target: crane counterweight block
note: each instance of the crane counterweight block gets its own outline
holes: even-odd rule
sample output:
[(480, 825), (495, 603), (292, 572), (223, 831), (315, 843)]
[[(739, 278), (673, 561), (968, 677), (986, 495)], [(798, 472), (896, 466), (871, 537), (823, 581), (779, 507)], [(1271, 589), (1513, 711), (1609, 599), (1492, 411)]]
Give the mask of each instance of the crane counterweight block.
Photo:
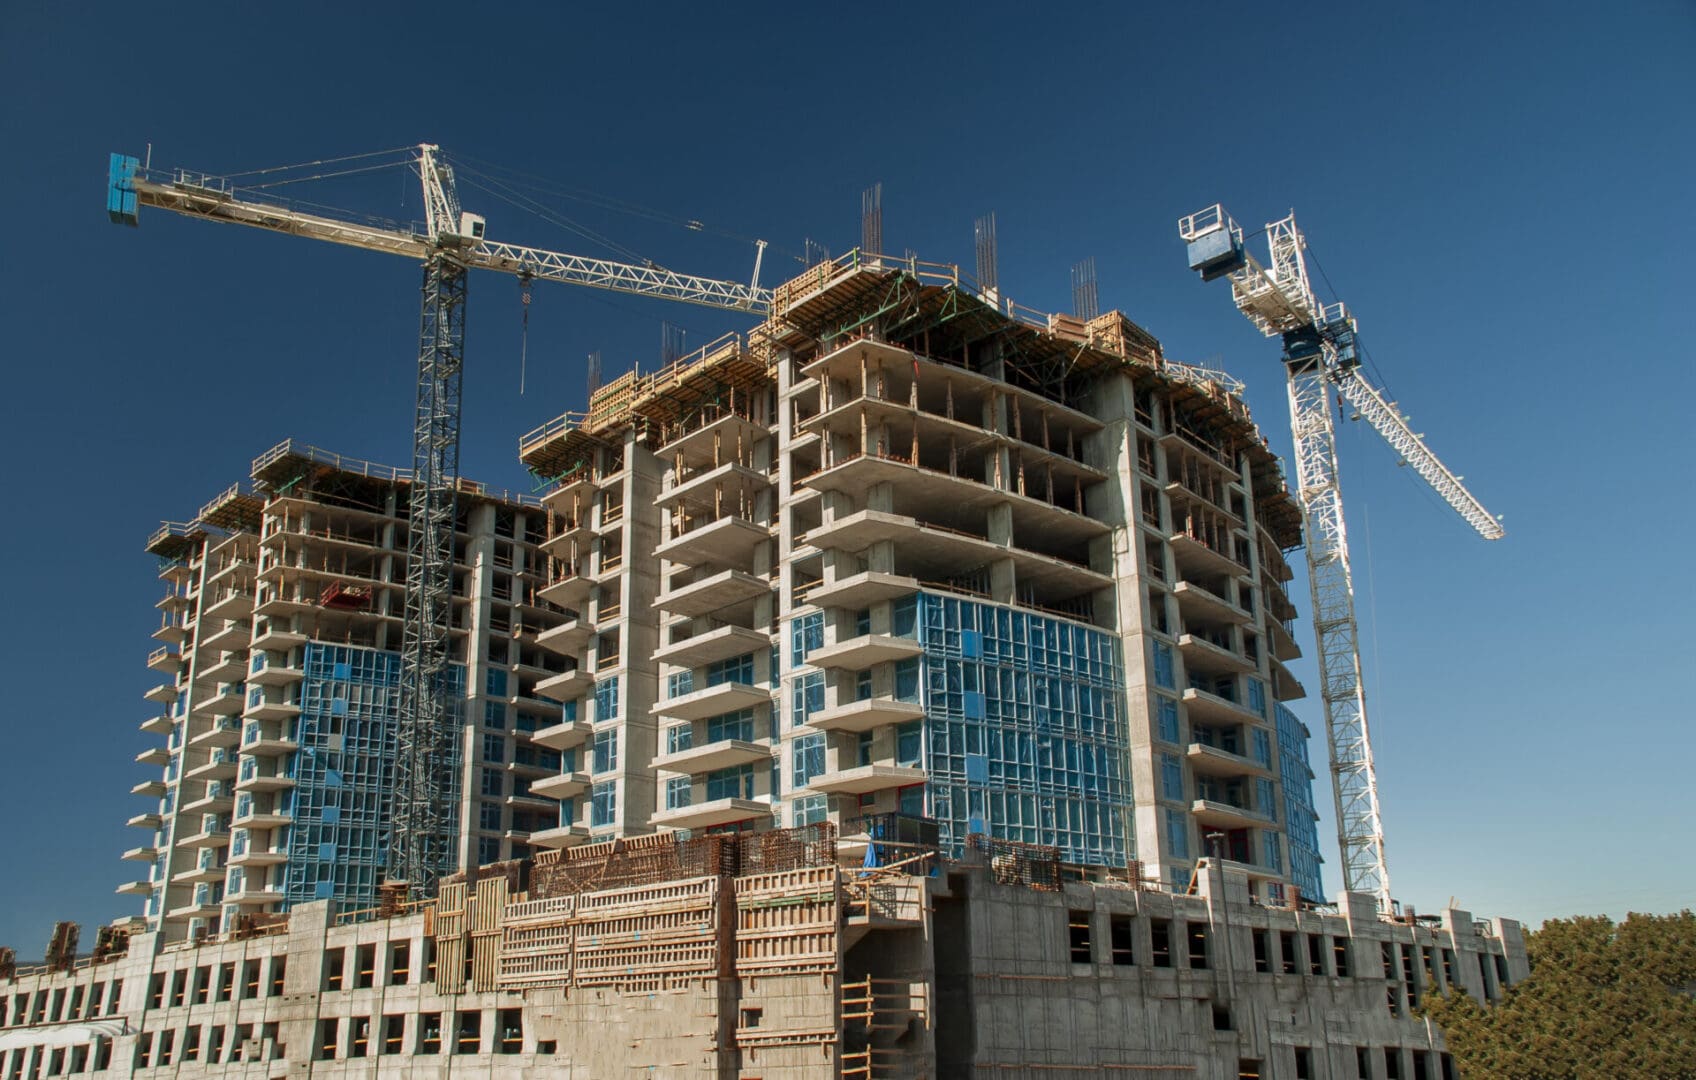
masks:
[(134, 183), (140, 161), (136, 157), (111, 152), (109, 162), (108, 195), (108, 214), (112, 223), (139, 226), (138, 197)]

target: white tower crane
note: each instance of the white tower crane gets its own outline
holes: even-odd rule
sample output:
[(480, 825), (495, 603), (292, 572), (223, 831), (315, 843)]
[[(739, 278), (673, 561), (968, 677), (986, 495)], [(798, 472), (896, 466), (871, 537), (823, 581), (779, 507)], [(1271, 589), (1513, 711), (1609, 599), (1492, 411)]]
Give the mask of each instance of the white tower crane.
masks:
[(452, 169), (435, 145), (419, 144), (408, 161), (421, 181), (426, 219), (423, 232), (381, 221), (301, 212), (256, 191), (236, 187), (228, 178), (179, 170), (153, 171), (131, 155), (110, 155), (107, 211), (114, 222), (136, 226), (140, 206), (415, 258), (424, 263), (423, 295), (414, 424), (400, 709), (387, 874), (428, 897), (450, 861), (454, 837), (447, 828), (448, 752), (452, 736), (447, 724), (448, 651), (468, 272), (473, 269), (497, 270), (529, 280), (547, 280), (764, 315), (771, 295), (757, 284), (764, 241), (757, 242), (753, 279), (747, 284), (679, 274), (660, 268), (608, 261), (486, 240), (484, 217), (461, 210)]
[(1236, 305), (1266, 336), (1282, 338), (1312, 601), (1345, 890), (1373, 893), (1386, 913), (1392, 905), (1379, 801), (1361, 672), (1354, 596), (1330, 403), (1333, 388), (1485, 539), (1500, 539), (1505, 531), (1408, 426), (1405, 418), (1360, 371), (1355, 322), (1341, 303), (1325, 305), (1317, 301), (1307, 275), (1304, 238), (1293, 215), (1267, 225), (1270, 267), (1264, 267), (1245, 251), (1242, 230), (1219, 204), (1180, 219), (1179, 234), (1188, 243), (1189, 265), (1208, 281), (1228, 276)]

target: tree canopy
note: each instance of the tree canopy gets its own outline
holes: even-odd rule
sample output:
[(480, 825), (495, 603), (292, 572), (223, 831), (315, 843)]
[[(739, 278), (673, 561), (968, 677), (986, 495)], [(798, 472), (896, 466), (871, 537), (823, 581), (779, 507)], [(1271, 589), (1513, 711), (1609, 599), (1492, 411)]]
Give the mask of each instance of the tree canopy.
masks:
[(1675, 915), (1629, 915), (1621, 924), (1597, 915), (1549, 921), (1525, 938), (1531, 975), (1507, 991), (1495, 1006), (1482, 1006), (1463, 992), (1428, 999), (1426, 1014), (1444, 1030), (1451, 1054), (1464, 1080), (1678, 1080), (1696, 1077), (1696, 916), (1689, 909)]

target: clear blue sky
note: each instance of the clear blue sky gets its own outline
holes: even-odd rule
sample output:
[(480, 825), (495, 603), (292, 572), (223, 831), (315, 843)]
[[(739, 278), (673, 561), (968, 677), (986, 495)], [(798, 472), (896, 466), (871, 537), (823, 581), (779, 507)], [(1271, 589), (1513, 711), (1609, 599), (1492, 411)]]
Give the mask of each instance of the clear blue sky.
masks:
[[(300, 4), (161, 16), (129, 4), (11, 4), (0, 31), (5, 372), (0, 438), (11, 491), (4, 513), (0, 818), (0, 940), (38, 956), (56, 917), (92, 924), (137, 909), (111, 889), (143, 868), (117, 856), (146, 837), (122, 824), (143, 805), (126, 790), (154, 771), (136, 764), (159, 584), (141, 544), (160, 518), (185, 518), (284, 436), (384, 462), (406, 462), (419, 274), (407, 261), (145, 212), (139, 231), (108, 225), (102, 199), (107, 152), (153, 150), (153, 164), (227, 173), (436, 140), (452, 151), (709, 225), (702, 233), (576, 200), (550, 205), (640, 254), (692, 272), (746, 278), (755, 235), (770, 240), (765, 283), (792, 272), (807, 236), (840, 253), (857, 242), (860, 190), (884, 182), (886, 248), (970, 264), (973, 217), (997, 212), (1003, 292), (1038, 310), (1069, 308), (1068, 266), (1093, 254), (1104, 307), (1124, 308), (1181, 359), (1222, 363), (1249, 383), (1251, 405), (1280, 451), (1289, 441), (1277, 351), (1234, 312), (1224, 288), (1187, 273), (1175, 218), (1220, 200), (1252, 228), (1293, 208), (1391, 388), (1433, 445), (1508, 525), (1504, 542), (1478, 541), (1357, 425), (1342, 437), (1377, 754), (1395, 891), (1426, 911), (1446, 903), (1532, 920), (1578, 911), (1675, 910), (1696, 896), (1690, 622), (1692, 352), (1688, 330), (1696, 81), (1696, 13), (1689, 3), (1336, 5), (1295, 16), (1273, 6), (1104, 4), (1070, 11), (998, 4), (844, 6), (827, 15), (792, 5), (414, 5)], [(685, 326), (692, 346), (738, 323), (717, 313), (542, 285), (533, 304), (526, 392), (519, 394), (519, 290), (509, 278), (474, 280), (463, 471), (491, 483), (522, 487), (517, 434), (582, 402), (584, 355), (601, 349), (609, 375), (658, 356), (663, 318)], [(394, 172), (352, 178), (301, 196), (406, 219), (418, 215), (417, 194)], [(495, 237), (599, 255), (607, 248), (469, 191)], [(1323, 721), (1312, 699), (1298, 706), (1316, 732)]]

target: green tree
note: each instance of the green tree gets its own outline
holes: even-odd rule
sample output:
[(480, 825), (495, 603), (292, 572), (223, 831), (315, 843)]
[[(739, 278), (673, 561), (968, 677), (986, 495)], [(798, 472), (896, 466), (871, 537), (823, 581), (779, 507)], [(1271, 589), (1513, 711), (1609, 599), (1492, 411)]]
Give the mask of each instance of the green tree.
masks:
[(1482, 1006), (1463, 992), (1429, 999), (1425, 1013), (1444, 1030), (1454, 1062), (1467, 1080), (1696, 1080), (1696, 915), (1687, 909), (1678, 915), (1630, 915), (1617, 925), (1606, 917), (1584, 916), (1550, 921), (1526, 937), (1531, 974), (1493, 1006)]

